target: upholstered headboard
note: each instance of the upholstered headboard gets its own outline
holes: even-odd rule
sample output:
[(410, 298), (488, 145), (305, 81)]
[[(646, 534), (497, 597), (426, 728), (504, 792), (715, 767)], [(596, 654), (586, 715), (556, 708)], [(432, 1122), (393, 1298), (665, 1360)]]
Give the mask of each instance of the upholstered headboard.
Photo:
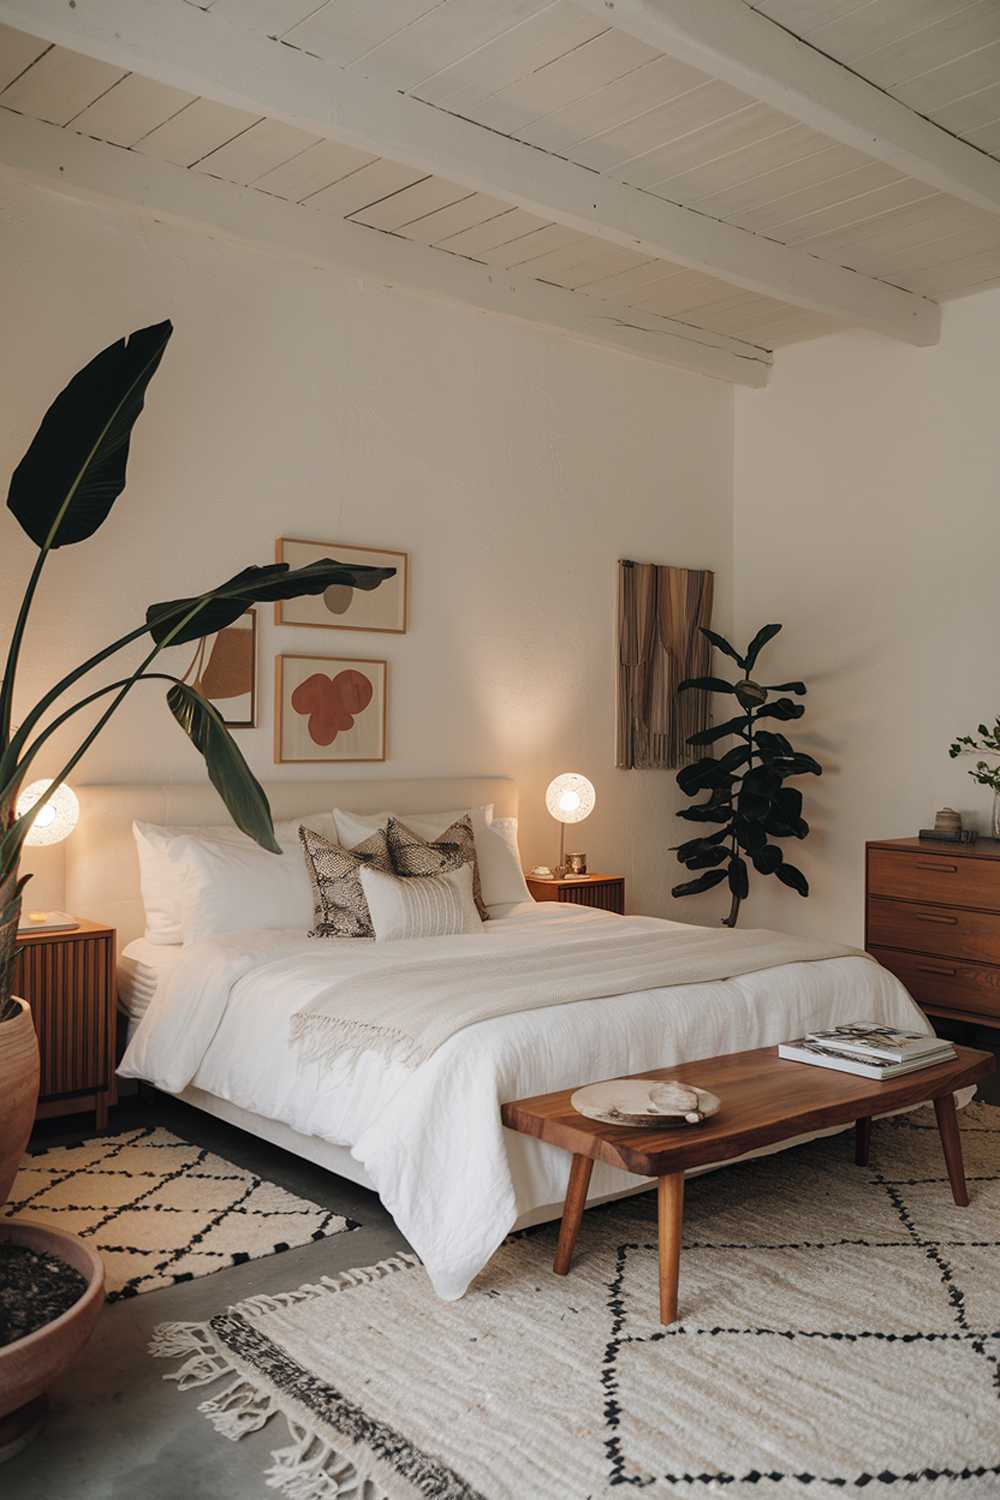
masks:
[[(139, 885), (138, 863), (131, 826), (134, 819), (165, 825), (201, 826), (226, 823), (229, 815), (208, 781), (191, 784), (79, 786), (80, 820), (72, 838), (66, 841), (66, 906), (75, 914), (115, 926), (120, 948), (144, 932), (144, 916)], [(286, 819), (339, 806), (357, 812), (391, 810), (403, 813), (454, 809), (493, 802), (497, 818), (517, 814), (517, 788), (510, 779), (481, 777), (464, 779), (283, 781), (263, 784), (275, 819)]]

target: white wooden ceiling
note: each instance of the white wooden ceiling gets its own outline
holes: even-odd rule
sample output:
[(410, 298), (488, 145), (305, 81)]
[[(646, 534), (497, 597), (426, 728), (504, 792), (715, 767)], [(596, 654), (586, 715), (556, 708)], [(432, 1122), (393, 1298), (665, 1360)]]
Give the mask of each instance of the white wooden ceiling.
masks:
[[(271, 47), (279, 77), (317, 57), (333, 67), (346, 90), (350, 79), (432, 106), (434, 119), (475, 122), (484, 144), (524, 142), (540, 165), (574, 164), (605, 190), (634, 189), (622, 201), (680, 206), (705, 223), (750, 232), (741, 243), (799, 250), (788, 265), (847, 267), (862, 285), (938, 301), (1000, 282), (1000, 196), (996, 212), (904, 171), (883, 152), (866, 153), (606, 21), (634, 10), (657, 16), (657, 0), (616, 7), (556, 0), (199, 0), (199, 10)], [(739, 267), (722, 274), (672, 261), (659, 242), (655, 256), (622, 242), (539, 212), (536, 191), (522, 208), (503, 182), (492, 183), (498, 196), (443, 175), (358, 145), (356, 130), (307, 131), (267, 109), (233, 108), (232, 98), (256, 98), (252, 87), (177, 88), (182, 68), (134, 70), (115, 62), (117, 43), (76, 50), (0, 25), (0, 114), (7, 112), (259, 195), (572, 293), (575, 306), (631, 309), (767, 351), (850, 324), (850, 311), (817, 311), (823, 300), (766, 295), (733, 282)], [(1000, 2), (984, 0), (734, 0), (737, 5), (794, 35), (963, 143), (972, 156), (1000, 157)], [(0, 15), (49, 17), (44, 0), (0, 2)], [(146, 12), (168, 16), (185, 0), (145, 1)], [(76, 20), (37, 29), (61, 37)]]

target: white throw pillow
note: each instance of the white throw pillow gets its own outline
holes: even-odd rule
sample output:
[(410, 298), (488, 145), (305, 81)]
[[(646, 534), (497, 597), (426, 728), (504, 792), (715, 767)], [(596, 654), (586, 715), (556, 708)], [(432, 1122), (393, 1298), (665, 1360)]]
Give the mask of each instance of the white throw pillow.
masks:
[(440, 876), (397, 877), (363, 865), (358, 873), (367, 903), (376, 942), (472, 933), (481, 930), (483, 925), (475, 906), (472, 893), (472, 866), (467, 864)]
[(483, 901), (486, 907), (529, 900), (530, 896), (523, 874), (517, 842), (517, 822), (515, 818), (493, 819), (493, 803), (473, 808), (431, 813), (383, 813), (358, 814), (337, 808), (334, 812), (340, 844), (350, 848), (377, 830), (387, 828), (389, 816), (394, 816), (426, 840), (436, 838), (468, 811), (472, 821)]
[[(177, 847), (180, 840), (187, 839), (228, 847), (255, 849), (259, 847), (233, 825), (170, 827), (135, 821), (132, 826), (139, 861), (140, 883), (146, 922), (145, 936), (150, 942), (160, 945), (174, 945), (184, 942), (182, 922), (182, 889)], [(297, 844), (299, 825), (303, 824), (326, 837), (336, 840), (336, 827), (332, 813), (322, 812), (275, 823), (275, 831), (279, 844)]]
[(248, 841), (240, 847), (190, 837), (178, 841), (175, 857), (182, 884), (182, 926), (185, 945), (230, 932), (265, 929), (291, 929), (305, 933), (313, 922), (312, 888), (299, 842), (282, 846), (282, 854), (274, 854)]

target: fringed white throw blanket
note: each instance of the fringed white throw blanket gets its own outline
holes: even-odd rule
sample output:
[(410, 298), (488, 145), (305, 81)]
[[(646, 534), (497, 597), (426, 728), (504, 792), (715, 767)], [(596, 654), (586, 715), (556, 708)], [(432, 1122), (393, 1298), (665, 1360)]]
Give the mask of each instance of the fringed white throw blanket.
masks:
[(447, 954), (400, 961), (389, 953), (373, 963), (370, 948), (364, 968), (353, 965), (292, 1016), (291, 1031), (301, 1060), (332, 1064), (344, 1056), (372, 1050), (405, 1067), (416, 1068), (460, 1030), (497, 1017), (584, 1000), (726, 979), (778, 966), (860, 955), (857, 949), (764, 929), (734, 930), (668, 924), (652, 918), (633, 917), (607, 924), (583, 924), (561, 943), (528, 937), (499, 949), (489, 938), (477, 935), (457, 940)]

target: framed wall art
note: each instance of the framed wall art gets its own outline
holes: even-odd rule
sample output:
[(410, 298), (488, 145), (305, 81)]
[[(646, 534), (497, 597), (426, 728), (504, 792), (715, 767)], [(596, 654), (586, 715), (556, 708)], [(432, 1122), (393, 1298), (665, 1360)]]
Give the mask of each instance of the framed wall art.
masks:
[(408, 554), (401, 551), (367, 548), (337, 543), (279, 537), (276, 547), (276, 559), (297, 569), (328, 557), (352, 564), (396, 568), (396, 575), (369, 592), (346, 585), (333, 585), (322, 594), (277, 602), (275, 606), (276, 624), (329, 628), (404, 633), (407, 626), (408, 592)]
[(254, 728), (257, 722), (257, 610), (251, 608), (230, 625), (198, 641), (193, 658), (181, 681), (189, 683), (219, 711), (225, 724), (231, 728)]
[(283, 654), (276, 657), (275, 732), (275, 763), (383, 761), (386, 757), (387, 685), (388, 665), (385, 660), (331, 658), (319, 656)]

